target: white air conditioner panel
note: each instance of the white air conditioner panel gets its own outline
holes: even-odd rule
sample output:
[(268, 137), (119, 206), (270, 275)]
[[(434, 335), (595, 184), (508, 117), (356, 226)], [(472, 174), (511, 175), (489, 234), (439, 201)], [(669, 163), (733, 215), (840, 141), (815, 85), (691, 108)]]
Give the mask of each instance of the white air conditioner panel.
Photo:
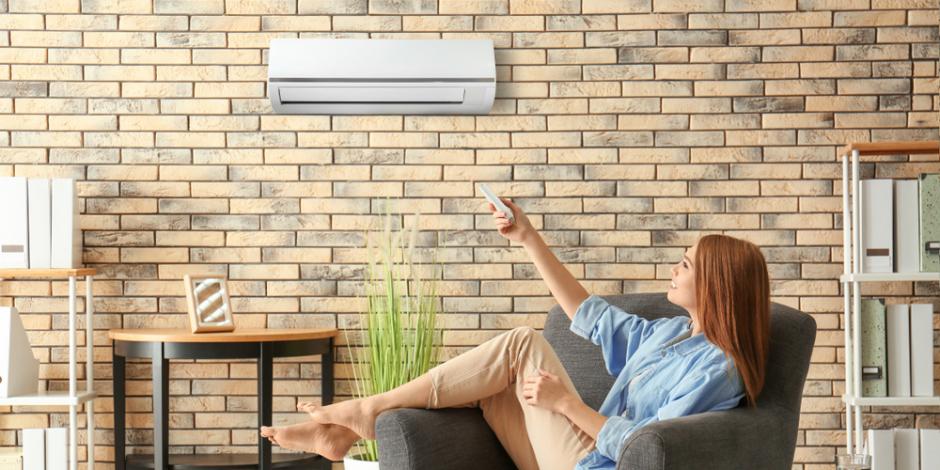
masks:
[(492, 40), (406, 40), (352, 39), (273, 39), (268, 56), (268, 94), (274, 112), (292, 114), (487, 114), (495, 100), (495, 59)]

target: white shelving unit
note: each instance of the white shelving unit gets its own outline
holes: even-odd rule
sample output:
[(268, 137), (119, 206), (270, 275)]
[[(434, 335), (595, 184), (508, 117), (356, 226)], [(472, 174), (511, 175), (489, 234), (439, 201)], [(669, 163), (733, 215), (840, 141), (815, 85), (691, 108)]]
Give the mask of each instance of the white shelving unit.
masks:
[[(0, 406), (67, 406), (69, 410), (69, 470), (77, 470), (78, 458), (77, 450), (78, 408), (86, 402), (87, 470), (94, 470), (94, 411), (91, 402), (97, 397), (94, 391), (93, 356), (94, 339), (93, 330), (93, 280), (96, 270), (92, 268), (81, 268), (77, 269), (0, 269), (0, 280), (24, 279), (68, 279), (69, 301), (68, 325), (69, 351), (69, 391), (47, 391), (34, 394), (0, 399)], [(86, 385), (84, 391), (78, 390), (77, 367), (77, 281), (83, 277), (85, 282), (86, 370)]]
[(844, 305), (845, 365), (845, 393), (842, 398), (846, 406), (846, 448), (848, 453), (853, 453), (853, 444), (856, 452), (863, 448), (862, 407), (869, 406), (902, 407), (907, 406), (940, 406), (940, 397), (861, 397), (861, 376), (856, 365), (861, 363), (861, 335), (860, 330), (861, 282), (895, 282), (940, 281), (940, 273), (931, 272), (903, 273), (862, 273), (859, 225), (859, 170), (860, 158), (867, 155), (940, 154), (940, 142), (935, 141), (919, 142), (900, 142), (856, 143), (847, 145), (840, 150), (843, 173), (842, 184), (843, 206), (843, 262), (844, 274), (839, 278), (843, 287)]

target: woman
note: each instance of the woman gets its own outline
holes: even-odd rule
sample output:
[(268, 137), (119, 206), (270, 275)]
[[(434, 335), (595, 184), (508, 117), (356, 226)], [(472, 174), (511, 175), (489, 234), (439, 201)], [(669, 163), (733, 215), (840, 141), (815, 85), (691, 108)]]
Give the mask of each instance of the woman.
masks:
[(638, 429), (652, 422), (703, 412), (735, 408), (743, 397), (753, 407), (763, 387), (769, 340), (770, 293), (766, 263), (758, 248), (749, 242), (722, 235), (703, 236), (671, 269), (672, 281), (667, 294), (669, 301), (686, 309), (690, 316), (647, 320), (610, 305), (600, 297), (588, 293), (554, 256), (521, 209), (507, 199), (502, 199), (513, 212), (516, 223), (510, 224), (506, 215), (488, 203), (501, 236), (524, 246), (560, 306), (572, 320), (571, 330), (601, 347), (607, 371), (617, 379), (598, 413), (582, 402), (554, 351), (539, 333), (530, 328), (516, 328), (436, 367), (424, 375), (387, 393), (320, 407), (303, 402), (298, 408), (311, 414), (310, 422), (279, 428), (263, 427), (260, 434), (283, 447), (317, 453), (338, 461), (359, 438), (374, 439), (376, 417), (383, 411), (398, 408), (438, 408), (472, 406), (481, 408), (487, 422), (519, 469), (614, 469), (624, 442)]

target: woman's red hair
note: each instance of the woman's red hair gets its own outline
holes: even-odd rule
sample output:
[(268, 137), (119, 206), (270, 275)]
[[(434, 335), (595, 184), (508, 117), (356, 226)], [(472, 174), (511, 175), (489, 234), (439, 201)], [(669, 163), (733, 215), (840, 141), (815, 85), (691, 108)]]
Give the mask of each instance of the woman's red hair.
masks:
[(758, 247), (751, 242), (724, 235), (715, 234), (701, 237), (698, 243), (694, 263), (697, 310), (699, 320), (706, 338), (730, 356), (742, 377), (748, 404), (753, 407), (764, 385), (769, 344), (770, 291), (768, 271), (765, 260)]

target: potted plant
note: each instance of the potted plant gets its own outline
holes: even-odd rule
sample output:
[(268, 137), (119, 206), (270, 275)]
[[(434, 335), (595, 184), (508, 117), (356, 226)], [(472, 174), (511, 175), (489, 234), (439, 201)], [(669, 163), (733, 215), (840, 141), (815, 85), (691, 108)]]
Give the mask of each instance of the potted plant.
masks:
[[(371, 234), (367, 233), (367, 254), (369, 266), (369, 277), (367, 283), (367, 311), (359, 316), (364, 333), (362, 348), (356, 354), (352, 351), (347, 329), (346, 340), (353, 363), (354, 393), (357, 398), (385, 392), (414, 379), (425, 373), (438, 362), (440, 335), (437, 323), (437, 294), (436, 273), (428, 279), (422, 279), (414, 269), (413, 258), (417, 230), (411, 227), (410, 232), (402, 231), (392, 236), (391, 226), (392, 218), (386, 211), (385, 227), (376, 253), (373, 246)], [(344, 459), (345, 470), (378, 470), (378, 450), (375, 440), (364, 440), (356, 444)], [(410, 279), (412, 295), (408, 295), (408, 284)], [(406, 248), (404, 235), (408, 235)], [(415, 226), (419, 215), (415, 214)], [(435, 253), (435, 266), (438, 265)]]

